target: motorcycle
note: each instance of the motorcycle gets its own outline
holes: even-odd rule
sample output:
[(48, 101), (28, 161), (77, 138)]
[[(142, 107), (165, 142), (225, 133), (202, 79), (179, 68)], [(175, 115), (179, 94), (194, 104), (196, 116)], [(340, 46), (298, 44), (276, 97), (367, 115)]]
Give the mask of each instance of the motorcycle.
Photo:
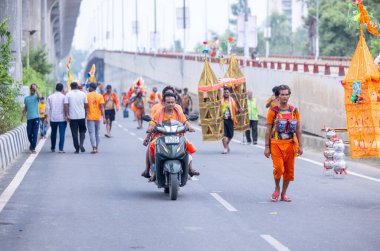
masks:
[[(164, 192), (169, 194), (170, 200), (175, 200), (177, 199), (179, 187), (185, 186), (187, 182), (189, 173), (189, 155), (186, 148), (186, 139), (183, 134), (188, 130), (185, 125), (186, 121), (183, 123), (173, 120), (164, 121), (160, 124), (156, 122), (148, 115), (144, 115), (142, 120), (149, 122), (153, 121), (155, 125), (152, 132), (159, 134), (156, 140), (155, 149), (155, 162), (150, 169), (156, 173), (156, 178), (155, 182), (158, 188), (164, 188)], [(188, 119), (190, 121), (197, 121), (199, 116), (196, 114), (191, 114)]]

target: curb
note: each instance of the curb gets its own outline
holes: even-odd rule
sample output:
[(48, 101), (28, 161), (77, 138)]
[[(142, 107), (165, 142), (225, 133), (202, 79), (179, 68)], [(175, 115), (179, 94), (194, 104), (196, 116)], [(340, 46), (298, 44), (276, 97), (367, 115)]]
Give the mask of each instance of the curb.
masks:
[(28, 142), (26, 130), (26, 125), (24, 124), (4, 134), (0, 135), (0, 170), (5, 170), (8, 165), (23, 151), (27, 148), (28, 144)]

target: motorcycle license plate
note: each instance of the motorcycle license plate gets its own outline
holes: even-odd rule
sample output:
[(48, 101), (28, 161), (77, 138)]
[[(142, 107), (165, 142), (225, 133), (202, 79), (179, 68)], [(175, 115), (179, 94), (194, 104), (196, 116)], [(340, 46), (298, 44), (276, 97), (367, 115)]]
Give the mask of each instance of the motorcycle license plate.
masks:
[(166, 136), (165, 139), (165, 144), (175, 144), (179, 143), (180, 139), (179, 136)]

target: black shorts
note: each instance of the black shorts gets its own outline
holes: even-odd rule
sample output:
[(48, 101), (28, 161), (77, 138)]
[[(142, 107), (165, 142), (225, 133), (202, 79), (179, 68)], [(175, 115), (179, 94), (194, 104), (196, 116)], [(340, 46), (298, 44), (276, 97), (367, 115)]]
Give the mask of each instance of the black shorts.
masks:
[(115, 120), (115, 111), (114, 109), (112, 110), (105, 110), (105, 116), (106, 120), (110, 120), (111, 122)]
[(230, 139), (232, 139), (234, 135), (234, 127), (232, 119), (224, 119), (224, 136)]

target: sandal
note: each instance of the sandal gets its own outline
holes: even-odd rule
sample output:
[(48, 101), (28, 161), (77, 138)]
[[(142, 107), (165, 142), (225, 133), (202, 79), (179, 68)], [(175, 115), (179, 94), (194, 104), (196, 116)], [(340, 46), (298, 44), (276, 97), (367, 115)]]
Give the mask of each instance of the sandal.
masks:
[(280, 193), (279, 195), (279, 192), (276, 191), (272, 194), (271, 199), (274, 203), (275, 202), (278, 201)]
[(291, 202), (292, 201), (291, 198), (287, 197), (286, 195), (282, 195), (281, 197), (281, 201), (287, 202)]
[(149, 182), (152, 182), (156, 181), (156, 174), (154, 174), (149, 178)]
[(150, 175), (148, 170), (148, 172), (147, 172), (145, 171), (140, 175), (148, 179), (152, 177)]
[(189, 173), (190, 177), (197, 176), (201, 175), (200, 174), (199, 172), (193, 169), (188, 171), (190, 172)]

